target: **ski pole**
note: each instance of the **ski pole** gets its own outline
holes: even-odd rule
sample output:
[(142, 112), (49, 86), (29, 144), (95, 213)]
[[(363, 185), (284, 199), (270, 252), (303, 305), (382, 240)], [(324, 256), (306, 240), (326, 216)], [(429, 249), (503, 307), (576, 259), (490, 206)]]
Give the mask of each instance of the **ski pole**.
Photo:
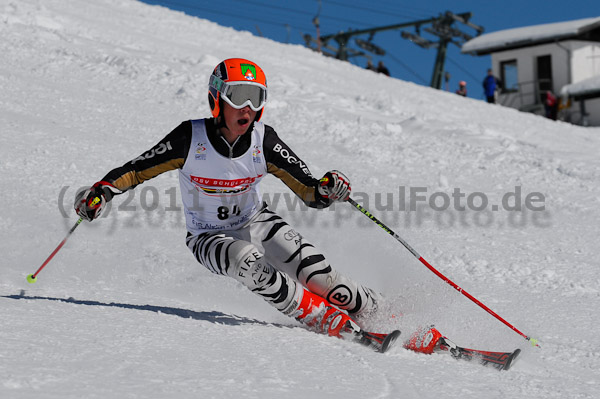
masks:
[[(44, 262), (38, 269), (34, 274), (29, 274), (27, 277), (27, 281), (30, 283), (35, 283), (37, 280), (37, 276), (41, 271), (64, 245), (67, 241), (70, 236), (74, 231), (81, 223), (84, 219), (80, 217), (70, 230), (62, 241)], [(100, 198), (95, 197), (89, 205), (92, 206), (100, 202)]]
[(62, 241), (44, 262), (38, 269), (34, 274), (29, 274), (27, 277), (27, 281), (30, 283), (35, 283), (37, 280), (37, 276), (41, 271), (50, 261), (66, 242), (70, 236), (83, 220), (80, 217), (70, 230)]
[(398, 241), (407, 249), (423, 264), (432, 272), (459, 292), (468, 298), (504, 324), (530, 342), (532, 346), (540, 347), (537, 339), (534, 339), (526, 335), (516, 328), (466, 291), (460, 287), (429, 264), (425, 259), (404, 240), (382, 222), (375, 217), (366, 209), (352, 199), (352, 198), (348, 198), (348, 202), (374, 222), (385, 231), (392, 236)]

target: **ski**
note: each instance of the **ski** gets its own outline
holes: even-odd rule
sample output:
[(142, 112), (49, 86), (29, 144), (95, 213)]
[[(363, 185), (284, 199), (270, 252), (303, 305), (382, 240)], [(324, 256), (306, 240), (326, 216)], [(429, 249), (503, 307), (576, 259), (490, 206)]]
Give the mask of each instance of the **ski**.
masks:
[(447, 352), (457, 359), (461, 359), (469, 361), (475, 360), (486, 366), (491, 366), (499, 370), (509, 370), (515, 360), (520, 354), (521, 350), (517, 349), (511, 352), (498, 352), (479, 350), (461, 347), (457, 346), (450, 341), (444, 338), (440, 338), (439, 347), (435, 352)]
[(403, 345), (405, 349), (411, 350), (420, 353), (428, 354), (437, 353), (447, 353), (455, 358), (470, 361), (474, 360), (483, 365), (494, 367), (499, 370), (508, 370), (519, 355), (521, 351), (519, 348), (511, 352), (498, 352), (479, 350), (462, 347), (460, 347), (443, 335), (432, 325), (426, 328), (421, 328), (411, 335), (411, 337)]
[(400, 330), (395, 330), (387, 334), (368, 332), (362, 330), (352, 339), (362, 345), (370, 347), (376, 351), (381, 353), (385, 353), (393, 346), (397, 339), (401, 334)]

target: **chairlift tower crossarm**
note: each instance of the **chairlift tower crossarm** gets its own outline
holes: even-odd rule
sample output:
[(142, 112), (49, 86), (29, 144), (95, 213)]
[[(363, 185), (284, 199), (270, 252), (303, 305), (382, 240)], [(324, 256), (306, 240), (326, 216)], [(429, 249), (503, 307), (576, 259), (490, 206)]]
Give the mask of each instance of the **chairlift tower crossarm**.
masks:
[(326, 43), (333, 38), (339, 45), (336, 57), (341, 60), (348, 60), (348, 56), (347, 45), (349, 40), (354, 36), (366, 34), (372, 34), (383, 31), (398, 29), (411, 26), (415, 26), (430, 23), (438, 18), (431, 18), (423, 20), (384, 26), (375, 28), (371, 28), (359, 30), (352, 30), (340, 32), (336, 34), (325, 35), (320, 38), (322, 43)]
[[(447, 11), (437, 17), (367, 29), (343, 31), (335, 34), (331, 34), (320, 37), (318, 42), (334, 53), (336, 58), (347, 61), (350, 56), (358, 56), (366, 54), (347, 47), (351, 37), (367, 34), (371, 35), (366, 43), (356, 43), (365, 50), (379, 54), (385, 54), (384, 50), (369, 42), (375, 33), (390, 30), (394, 30), (414, 26), (418, 34), (412, 34), (403, 30), (401, 36), (424, 48), (438, 48), (430, 86), (441, 90), (444, 65), (448, 44), (452, 43), (460, 47), (462, 41), (470, 40), (472, 36), (452, 26), (456, 21), (475, 30), (477, 35), (481, 34), (485, 28), (469, 22), (472, 12), (457, 14)], [(424, 28), (427, 32), (439, 38), (437, 42), (429, 40), (420, 36), (420, 27), (427, 24), (432, 26)], [(314, 39), (309, 35), (305, 35), (307, 48)], [(337, 49), (327, 44), (331, 39), (338, 43)]]

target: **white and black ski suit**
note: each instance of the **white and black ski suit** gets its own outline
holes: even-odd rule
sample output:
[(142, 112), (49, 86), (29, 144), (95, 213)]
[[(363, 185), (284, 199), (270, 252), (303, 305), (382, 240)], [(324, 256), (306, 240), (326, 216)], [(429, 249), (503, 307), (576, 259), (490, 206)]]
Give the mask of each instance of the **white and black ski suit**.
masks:
[(316, 208), (329, 206), (331, 202), (318, 194), (318, 180), (313, 177), (304, 162), (282, 141), (271, 127), (257, 122), (231, 146), (216, 129), (214, 118), (183, 122), (150, 150), (122, 166), (111, 171), (103, 179), (123, 192), (166, 171), (178, 169), (188, 235), (186, 241), (197, 260), (212, 272), (233, 277), (285, 314), (296, 312), (301, 289), (297, 282), (350, 314), (359, 314), (374, 309), (376, 300), (375, 292), (336, 272), (317, 249), (260, 200), (259, 182), (269, 172), (280, 179), (309, 206)]

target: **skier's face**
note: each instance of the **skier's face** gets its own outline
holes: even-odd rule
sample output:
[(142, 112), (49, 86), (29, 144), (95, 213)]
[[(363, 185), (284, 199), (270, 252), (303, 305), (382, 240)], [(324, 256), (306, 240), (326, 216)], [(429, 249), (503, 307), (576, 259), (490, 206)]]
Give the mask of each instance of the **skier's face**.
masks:
[(257, 112), (252, 110), (249, 106), (244, 107), (240, 109), (235, 109), (225, 102), (223, 102), (223, 115), (225, 122), (226, 128), (222, 128), (222, 132), (225, 138), (228, 142), (233, 143), (236, 139), (247, 131), (250, 125), (255, 119)]

